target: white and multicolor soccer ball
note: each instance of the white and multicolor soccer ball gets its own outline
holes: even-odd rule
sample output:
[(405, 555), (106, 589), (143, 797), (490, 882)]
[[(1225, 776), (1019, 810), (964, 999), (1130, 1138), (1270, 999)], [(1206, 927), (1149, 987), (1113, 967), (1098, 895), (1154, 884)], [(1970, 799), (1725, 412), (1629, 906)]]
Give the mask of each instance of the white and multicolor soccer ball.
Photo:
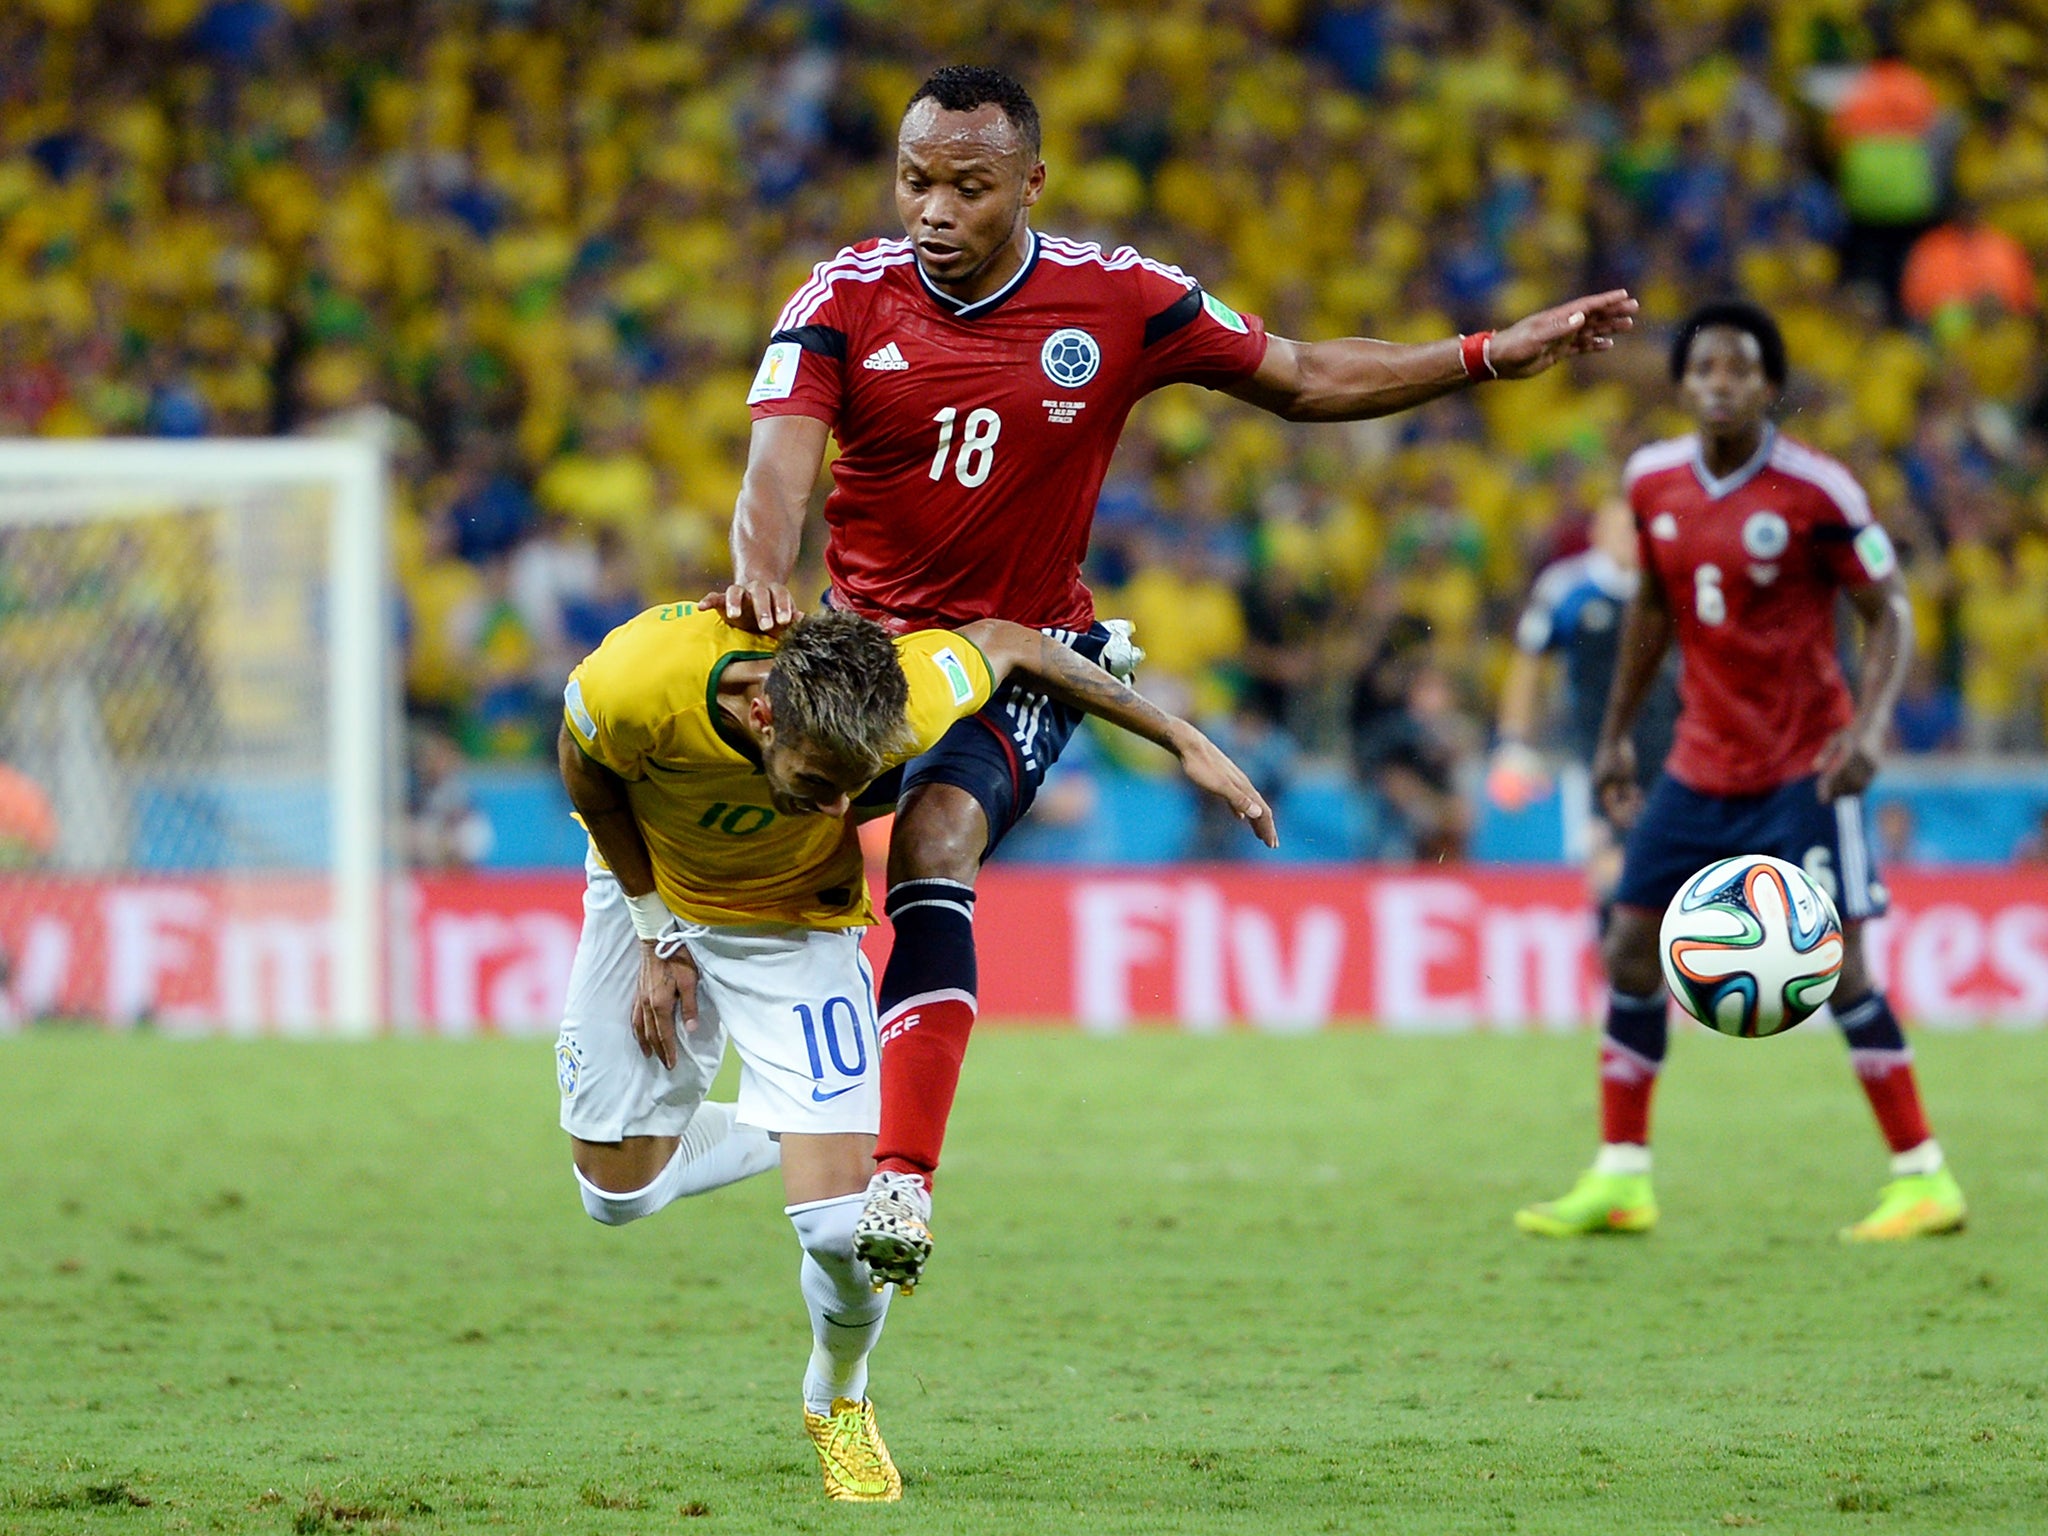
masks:
[(1669, 903), (1661, 925), (1659, 949), (1663, 971), (1671, 992), (1688, 1014), (1721, 1033), (1750, 1038), (1775, 1035), (1804, 1021), (1830, 997), (1840, 976), (1845, 949), (1839, 916), (1830, 897), (1795, 864), (1766, 855), (1744, 855), (1712, 863), (1689, 878)]

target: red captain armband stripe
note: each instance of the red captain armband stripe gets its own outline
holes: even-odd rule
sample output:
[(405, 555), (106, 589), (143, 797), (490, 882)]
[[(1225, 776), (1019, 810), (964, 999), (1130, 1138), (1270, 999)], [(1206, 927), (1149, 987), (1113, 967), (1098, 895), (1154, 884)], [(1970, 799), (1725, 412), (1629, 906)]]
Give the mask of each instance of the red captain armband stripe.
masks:
[(1499, 376), (1490, 359), (1490, 345), (1494, 332), (1487, 330), (1459, 337), (1461, 361), (1465, 376), (1469, 380), (1497, 379)]

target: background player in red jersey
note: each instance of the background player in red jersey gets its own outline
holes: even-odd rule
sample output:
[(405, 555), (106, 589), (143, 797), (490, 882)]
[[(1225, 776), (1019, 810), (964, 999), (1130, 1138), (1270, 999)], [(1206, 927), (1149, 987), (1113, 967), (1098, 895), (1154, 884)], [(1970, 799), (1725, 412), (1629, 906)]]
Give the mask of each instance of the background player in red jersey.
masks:
[[(1625, 473), (1640, 542), (1642, 581), (1625, 614), (1620, 656), (1593, 768), (1597, 793), (1630, 836), (1603, 955), (1612, 989), (1601, 1058), (1603, 1145), (1593, 1166), (1565, 1196), (1518, 1212), (1521, 1229), (1550, 1237), (1648, 1229), (1656, 1221), (1648, 1142), (1650, 1099), (1666, 1051), (1668, 1010), (1657, 950), (1662, 911), (1681, 883), (1704, 864), (1739, 853), (1768, 853), (1799, 864), (1835, 897), (1844, 923), (1845, 957), (1832, 1007), (1893, 1158), (1893, 1176), (1873, 1214), (1841, 1234), (1849, 1240), (1897, 1239), (1960, 1229), (1966, 1207), (1924, 1116), (1904, 1035), (1866, 966), (1862, 928), (1887, 902), (1871, 857), (1861, 793), (1871, 783), (1912, 647), (1910, 609), (1891, 544), (1855, 479), (1840, 464), (1778, 433), (1768, 416), (1787, 376), (1784, 343), (1771, 316), (1749, 303), (1723, 302), (1697, 310), (1677, 332), (1670, 370), (1698, 433), (1639, 449)], [(1680, 718), (1666, 769), (1645, 800), (1637, 781), (1629, 729), (1674, 636), (1681, 652)], [(1859, 690), (1853, 700), (1836, 659), (1836, 594), (1845, 593), (1864, 623)]]
[[(829, 599), (899, 630), (995, 617), (1042, 627), (1097, 660), (1110, 640), (1079, 574), (1098, 492), (1128, 411), (1143, 394), (1178, 381), (1215, 387), (1292, 421), (1349, 421), (1396, 412), (1488, 378), (1529, 377), (1571, 354), (1607, 348), (1637, 304), (1620, 290), (1577, 300), (1498, 331), (1411, 347), (1358, 338), (1304, 344), (1268, 335), (1257, 318), (1238, 315), (1173, 266), (1034, 233), (1027, 218), (1045, 182), (1037, 110), (1019, 83), (992, 69), (939, 70), (913, 96), (899, 130), (894, 196), (907, 238), (863, 243), (820, 265), (783, 311), (749, 397), (756, 419), (733, 531), (735, 576), (725, 601), (732, 622), (779, 628), (797, 611), (787, 586), (829, 434), (841, 444), (827, 506)], [(860, 1252), (880, 1277), (914, 1282), (929, 1250), (929, 1191), (975, 1010), (976, 974), (971, 918), (977, 867), (1023, 813), (1078, 718), (1039, 696), (1008, 690), (905, 771), (888, 868), (895, 946), (881, 985), (882, 1106), (876, 1177), (859, 1233)]]

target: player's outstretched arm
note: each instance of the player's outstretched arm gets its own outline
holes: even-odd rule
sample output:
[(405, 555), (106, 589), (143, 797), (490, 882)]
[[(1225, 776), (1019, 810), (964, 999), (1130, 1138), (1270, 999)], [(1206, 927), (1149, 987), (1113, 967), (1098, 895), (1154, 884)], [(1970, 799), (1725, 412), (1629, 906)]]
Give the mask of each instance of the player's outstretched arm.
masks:
[(1656, 572), (1645, 568), (1638, 591), (1624, 608), (1617, 662), (1591, 770), (1596, 801), (1618, 828), (1631, 826), (1643, 800), (1630, 733), (1643, 702), (1656, 679), (1673, 634), (1672, 617)]
[(1191, 784), (1223, 801), (1269, 847), (1279, 846), (1274, 814), (1239, 767), (1195, 726), (1162, 710), (1098, 666), (1035, 629), (999, 620), (981, 620), (963, 627), (960, 633), (975, 644), (988, 661), (997, 687), (1013, 672), (1029, 677), (1033, 684), (1060, 702), (1113, 723), (1174, 753)]
[(732, 525), (733, 579), (723, 594), (723, 611), (729, 624), (763, 633), (779, 633), (800, 615), (788, 588), (797, 560), (810, 497), (822, 468), (829, 430), (824, 421), (804, 415), (785, 415), (756, 420), (750, 439), (748, 462)]
[(1566, 356), (1609, 349), (1618, 335), (1632, 328), (1638, 304), (1625, 290), (1611, 290), (1547, 309), (1491, 334), (1410, 345), (1356, 337), (1308, 343), (1272, 336), (1260, 368), (1228, 392), (1288, 420), (1317, 422), (1360, 420), (1396, 413), (1487, 378), (1525, 378), (1545, 371)]
[(1910, 599), (1901, 578), (1895, 570), (1885, 580), (1849, 588), (1846, 594), (1865, 625), (1855, 718), (1825, 743), (1814, 764), (1819, 777), (1816, 792), (1823, 802), (1860, 794), (1874, 780), (1893, 712), (1915, 646)]

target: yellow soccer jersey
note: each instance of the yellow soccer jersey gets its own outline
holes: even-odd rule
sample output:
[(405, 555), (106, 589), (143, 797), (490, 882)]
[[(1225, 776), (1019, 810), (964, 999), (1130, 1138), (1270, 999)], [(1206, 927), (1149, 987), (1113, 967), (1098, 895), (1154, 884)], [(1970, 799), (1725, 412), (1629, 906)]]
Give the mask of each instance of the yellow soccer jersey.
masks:
[[(728, 664), (773, 655), (774, 640), (729, 626), (720, 614), (682, 602), (648, 610), (614, 630), (573, 672), (565, 692), (566, 725), (587, 754), (626, 781), (629, 800), (651, 854), (657, 889), (671, 910), (687, 920), (721, 926), (777, 922), (825, 929), (869, 925), (874, 921), (855, 824), (819, 814), (783, 815), (771, 806), (762, 769), (735, 729), (721, 730), (718, 687)], [(990, 665), (970, 640), (949, 630), (913, 633), (894, 642), (909, 683), (908, 722), (913, 745), (890, 761), (892, 766), (933, 747), (955, 721), (982, 708), (993, 690)]]

